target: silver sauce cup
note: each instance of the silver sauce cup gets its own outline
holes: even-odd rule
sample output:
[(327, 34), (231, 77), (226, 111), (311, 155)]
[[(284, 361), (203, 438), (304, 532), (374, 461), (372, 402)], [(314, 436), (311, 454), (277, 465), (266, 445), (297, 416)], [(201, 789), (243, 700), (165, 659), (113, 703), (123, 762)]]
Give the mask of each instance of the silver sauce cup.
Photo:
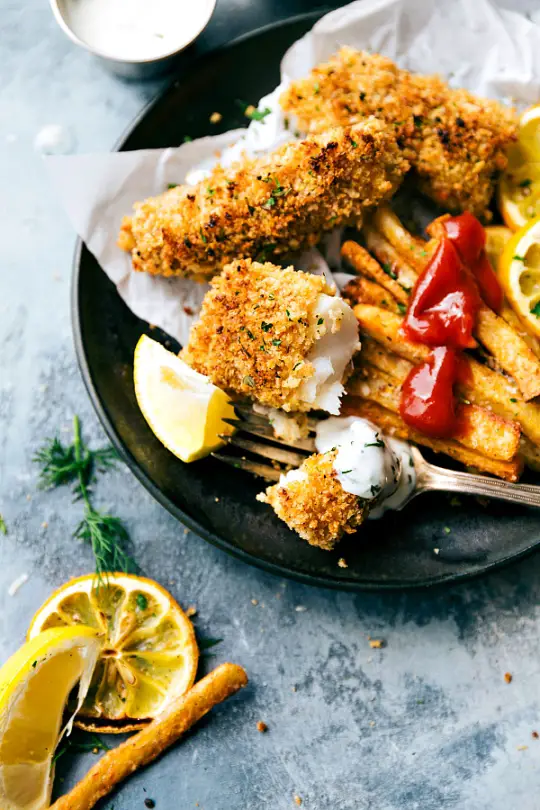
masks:
[[(59, 26), (72, 41), (98, 58), (110, 71), (125, 79), (148, 79), (159, 76), (172, 69), (179, 56), (200, 34), (206, 27), (211, 18), (218, 0), (209, 0), (207, 13), (201, 20), (200, 26), (194, 35), (188, 40), (172, 51), (165, 52), (157, 57), (125, 60), (125, 58), (117, 57), (112, 53), (106, 53), (83, 40), (72, 28), (69, 21), (69, 8), (70, 2), (84, 2), (84, 0), (49, 0), (55, 18)], [(192, 0), (195, 4), (199, 0)]]

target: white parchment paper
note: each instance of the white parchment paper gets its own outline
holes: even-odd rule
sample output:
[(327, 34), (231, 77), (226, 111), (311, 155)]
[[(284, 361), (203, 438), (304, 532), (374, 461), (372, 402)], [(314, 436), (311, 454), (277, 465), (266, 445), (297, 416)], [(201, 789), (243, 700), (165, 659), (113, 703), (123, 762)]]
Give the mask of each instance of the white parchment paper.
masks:
[[(259, 110), (268, 107), (273, 111), (262, 122), (253, 121), (246, 129), (204, 138), (169, 149), (101, 154), (47, 157), (51, 177), (77, 233), (81, 236), (132, 311), (141, 318), (164, 329), (183, 344), (208, 286), (188, 280), (159, 278), (132, 271), (130, 257), (115, 245), (123, 215), (130, 214), (134, 202), (164, 191), (169, 183), (198, 182), (217, 160), (229, 164), (244, 153), (261, 155), (291, 138), (278, 104), (279, 94), (290, 81), (303, 76), (343, 45), (385, 54), (405, 68), (422, 73), (441, 73), (451, 84), (522, 107), (537, 102), (540, 97), (540, 25), (516, 13), (499, 8), (488, 0), (358, 0), (324, 16), (308, 34), (294, 44), (284, 56), (281, 67), (282, 80), (278, 89), (259, 101)], [(314, 250), (303, 256), (298, 267), (328, 273), (328, 264), (336, 274), (335, 279), (340, 287), (345, 279), (339, 271), (336, 234), (325, 240), (321, 253)]]

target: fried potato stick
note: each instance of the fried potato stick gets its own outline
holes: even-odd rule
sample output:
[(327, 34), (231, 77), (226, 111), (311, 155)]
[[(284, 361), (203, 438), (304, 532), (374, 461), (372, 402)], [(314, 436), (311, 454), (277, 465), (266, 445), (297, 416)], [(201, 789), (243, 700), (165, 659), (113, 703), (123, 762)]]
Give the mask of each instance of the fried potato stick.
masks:
[(354, 268), (357, 273), (366, 277), (386, 290), (399, 302), (406, 306), (409, 297), (407, 293), (398, 282), (396, 277), (385, 271), (378, 261), (371, 256), (369, 252), (356, 242), (348, 240), (342, 245), (341, 252), (342, 257)]
[(519, 456), (513, 460), (507, 462), (489, 458), (452, 440), (433, 439), (409, 428), (399, 415), (392, 412), (374, 402), (366, 400), (361, 397), (349, 395), (344, 398), (341, 414), (345, 416), (359, 416), (370, 420), (388, 434), (429, 448), (438, 453), (442, 453), (451, 457), (468, 467), (482, 471), (511, 482), (518, 482), (524, 464)]
[[(469, 367), (470, 379), (468, 383), (463, 385), (460, 390), (465, 398), (478, 405), (488, 406), (501, 416), (519, 422), (524, 433), (535, 443), (540, 444), (540, 406), (532, 402), (525, 402), (512, 382), (502, 375), (465, 354), (464, 357)], [(359, 304), (352, 308), (359, 321), (361, 330), (389, 351), (415, 364), (425, 360), (429, 352), (428, 347), (408, 341), (400, 334), (402, 317), (386, 310), (365, 304)]]
[[(510, 421), (497, 415), (483, 407), (477, 405), (458, 403), (456, 409), (458, 429), (453, 439), (457, 442), (492, 458), (504, 461), (511, 461), (518, 451), (521, 431), (517, 422)], [(367, 399), (372, 400), (394, 412), (399, 414), (401, 385), (403, 383), (375, 367), (362, 364), (362, 376), (358, 375), (348, 384), (348, 392), (354, 395), (360, 395)]]
[(394, 296), (377, 283), (372, 281), (364, 276), (358, 276), (351, 279), (342, 291), (342, 297), (352, 306), (361, 303), (369, 304), (387, 309), (392, 312), (399, 314), (405, 310), (405, 305), (397, 301)]
[(186, 732), (215, 706), (234, 694), (248, 683), (247, 674), (241, 666), (225, 662), (198, 682), (181, 698), (173, 702), (147, 726), (124, 742), (104, 755), (69, 793), (56, 801), (50, 810), (91, 810), (99, 800), (112, 791), (114, 787), (137, 770), (153, 761)]

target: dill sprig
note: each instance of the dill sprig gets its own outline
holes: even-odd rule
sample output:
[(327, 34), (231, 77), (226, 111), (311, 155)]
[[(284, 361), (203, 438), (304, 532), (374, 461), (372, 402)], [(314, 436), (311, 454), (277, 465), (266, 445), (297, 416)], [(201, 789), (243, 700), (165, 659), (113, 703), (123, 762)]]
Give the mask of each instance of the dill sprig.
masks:
[(94, 554), (97, 576), (100, 581), (108, 572), (133, 570), (133, 562), (124, 549), (129, 537), (127, 531), (119, 518), (95, 509), (90, 500), (91, 484), (95, 481), (97, 472), (104, 472), (113, 467), (118, 458), (114, 449), (110, 447), (91, 450), (85, 444), (82, 438), (80, 420), (76, 415), (73, 420), (73, 443), (65, 446), (58, 438), (50, 439), (34, 456), (33, 461), (41, 466), (39, 478), (40, 486), (47, 489), (72, 484), (75, 499), (84, 502), (84, 515), (73, 535), (90, 545)]

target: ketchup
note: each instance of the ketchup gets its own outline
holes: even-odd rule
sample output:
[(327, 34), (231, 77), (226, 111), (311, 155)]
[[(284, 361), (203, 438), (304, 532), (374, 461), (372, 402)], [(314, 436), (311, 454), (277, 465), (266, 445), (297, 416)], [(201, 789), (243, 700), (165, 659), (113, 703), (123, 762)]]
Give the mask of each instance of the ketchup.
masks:
[(455, 401), (453, 393), (453, 387), (459, 372), (459, 357), (455, 350), (444, 346), (440, 346), (432, 350), (424, 362), (412, 369), (402, 386), (400, 410), (403, 418), (410, 426), (429, 436), (436, 437), (449, 437), (455, 432), (456, 422)]
[(489, 307), (496, 312), (500, 311), (503, 301), (503, 292), (496, 275), (486, 255), (485, 246), (486, 239), (485, 230), (479, 221), (469, 211), (458, 216), (450, 218), (443, 222), (448, 238), (452, 242), (464, 263), (471, 272), (477, 283), (481, 297)]
[(501, 287), (485, 253), (485, 232), (479, 221), (469, 212), (442, 220), (445, 234), (416, 284), (412, 294), (402, 328), (405, 336), (412, 341), (432, 347), (432, 351), (424, 362), (412, 369), (402, 387), (400, 407), (401, 416), (408, 425), (431, 437), (448, 437), (454, 435), (459, 429), (453, 388), (465, 369), (460, 354), (461, 350), (477, 346), (473, 336), (477, 313), (483, 301), (492, 309), (499, 312), (503, 299)]
[(446, 346), (458, 349), (472, 348), (477, 345), (472, 335), (476, 320), (476, 313), (480, 305), (480, 301), (474, 280), (468, 272), (452, 242), (448, 239), (442, 239), (434, 255), (415, 285), (403, 326), (406, 337), (415, 342), (431, 346)]

